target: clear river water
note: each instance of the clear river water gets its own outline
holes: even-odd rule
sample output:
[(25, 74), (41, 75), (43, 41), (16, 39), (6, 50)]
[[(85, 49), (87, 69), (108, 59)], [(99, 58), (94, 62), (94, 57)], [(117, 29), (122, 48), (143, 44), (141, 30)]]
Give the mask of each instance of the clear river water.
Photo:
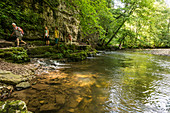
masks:
[(58, 74), (59, 72), (52, 70), (50, 73), (52, 74), (44, 74), (44, 76), (37, 79), (37, 84), (31, 88), (21, 91), (16, 92), (13, 98), (17, 99), (21, 99), (25, 100), (28, 106), (28, 109), (34, 112), (59, 113), (65, 113), (69, 112), (80, 113), (170, 113), (170, 56), (164, 56), (148, 54), (144, 54), (143, 52), (119, 51), (114, 52), (106, 52), (98, 54), (97, 57), (90, 57), (86, 60), (79, 62), (68, 63), (62, 64), (52, 60), (48, 61), (38, 62), (48, 66), (54, 66), (62, 68), (60, 74)]

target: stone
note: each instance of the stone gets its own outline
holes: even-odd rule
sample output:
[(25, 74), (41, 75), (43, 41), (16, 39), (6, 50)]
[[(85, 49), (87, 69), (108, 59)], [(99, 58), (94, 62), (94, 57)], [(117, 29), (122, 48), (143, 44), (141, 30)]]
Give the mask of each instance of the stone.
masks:
[(43, 113), (48, 112), (46, 113), (51, 112), (52, 112), (56, 111), (60, 109), (60, 106), (56, 106), (56, 104), (45, 104), (40, 107), (40, 112), (45, 112)]
[(40, 104), (38, 100), (33, 100), (28, 103), (33, 107), (37, 107), (41, 105)]
[(33, 85), (32, 88), (38, 90), (44, 90), (48, 89), (49, 85), (43, 84), (35, 84), (37, 85)]
[(16, 89), (19, 90), (25, 89), (31, 87), (31, 86), (29, 82), (22, 82), (16, 85)]
[(49, 84), (52, 85), (61, 85), (61, 82), (59, 81), (50, 81)]
[(73, 95), (71, 98), (70, 96), (69, 103), (69, 107), (74, 108), (76, 108), (79, 104), (79, 103)]
[(23, 81), (24, 81), (24, 78), (23, 80), (22, 75), (16, 75), (8, 71), (4, 71), (0, 70), (0, 82), (8, 84), (15, 85)]
[(80, 97), (80, 95), (78, 95), (76, 101), (80, 103), (83, 99), (84, 98)]
[(64, 104), (65, 102), (65, 100), (66, 96), (61, 94), (57, 94), (59, 95), (56, 95), (56, 103), (59, 104)]
[(42, 100), (43, 101), (39, 101), (40, 104), (44, 104), (46, 102)]
[(10, 97), (14, 88), (12, 87), (14, 86), (8, 86), (0, 84), (3, 86), (0, 86), (0, 100), (2, 100), (6, 99)]
[(73, 109), (69, 109), (68, 111), (72, 113), (72, 112), (76, 111)]

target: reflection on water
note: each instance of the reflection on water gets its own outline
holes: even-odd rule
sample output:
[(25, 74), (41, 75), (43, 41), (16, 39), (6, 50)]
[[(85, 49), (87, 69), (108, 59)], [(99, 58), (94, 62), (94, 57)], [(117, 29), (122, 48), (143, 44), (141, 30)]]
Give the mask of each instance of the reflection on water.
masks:
[[(104, 113), (102, 112), (111, 113), (140, 113), (138, 112), (147, 113), (166, 113), (170, 112), (170, 61), (170, 56), (159, 56), (147, 54), (138, 53), (134, 52), (106, 52), (105, 54), (101, 54), (94, 58), (90, 58), (84, 61), (80, 62), (69, 63), (69, 67), (62, 71), (64, 73), (59, 76), (55, 72), (45, 76), (55, 75), (47, 80), (47, 77), (39, 79), (39, 82), (31, 89), (26, 90), (23, 92), (30, 91), (35, 91), (38, 95), (34, 94), (33, 97), (28, 96), (29, 94), (24, 94), (28, 101), (28, 107), (33, 111), (40, 112), (41, 109), (47, 109), (42, 107), (43, 106), (45, 107), (50, 106), (54, 107), (53, 112), (59, 112), (92, 113)], [(37, 102), (37, 107), (34, 107), (29, 103), (33, 102)], [(56, 98), (51, 101), (46, 100), (47, 97), (53, 97), (49, 99)], [(60, 97), (65, 99), (60, 99), (61, 103), (57, 101)], [(43, 90), (38, 90), (38, 88), (42, 88)], [(40, 94), (43, 98), (39, 98)], [(46, 89), (44, 92), (44, 87)]]

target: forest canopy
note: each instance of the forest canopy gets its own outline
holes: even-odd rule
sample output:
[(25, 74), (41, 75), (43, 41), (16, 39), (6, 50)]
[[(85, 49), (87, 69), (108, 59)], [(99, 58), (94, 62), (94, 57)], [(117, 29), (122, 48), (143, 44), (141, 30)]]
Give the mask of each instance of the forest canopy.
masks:
[(69, 1), (71, 0), (67, 0), (68, 5), (73, 8), (77, 9), (80, 13), (77, 15), (81, 21), (81, 28), (85, 35), (88, 35), (94, 33), (98, 33), (98, 37), (100, 41), (101, 46), (108, 45), (113, 45), (118, 46), (121, 48), (122, 46), (131, 48), (142, 47), (170, 47), (170, 36), (169, 32), (170, 20), (170, 10), (164, 0), (72, 0), (72, 2)]

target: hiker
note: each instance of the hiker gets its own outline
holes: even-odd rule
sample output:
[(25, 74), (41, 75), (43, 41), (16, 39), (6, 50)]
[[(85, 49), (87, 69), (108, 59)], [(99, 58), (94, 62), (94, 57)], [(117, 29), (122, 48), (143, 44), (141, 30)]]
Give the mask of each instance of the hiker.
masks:
[(46, 45), (49, 46), (50, 42), (49, 35), (49, 31), (46, 25), (45, 29), (45, 33), (44, 36)]
[(71, 34), (68, 34), (67, 41), (68, 39), (68, 43), (69, 41), (72, 46), (72, 38)]
[(17, 40), (16, 38), (17, 42), (17, 47), (19, 47), (19, 40), (25, 44), (25, 45), (28, 44), (24, 41), (22, 39), (24, 33), (22, 29), (19, 27), (17, 27), (15, 23), (12, 23), (12, 24), (14, 31), (11, 35), (11, 38), (14, 34), (15, 33)]
[(59, 37), (59, 34), (58, 27), (56, 27), (55, 30), (55, 42), (58, 46)]

